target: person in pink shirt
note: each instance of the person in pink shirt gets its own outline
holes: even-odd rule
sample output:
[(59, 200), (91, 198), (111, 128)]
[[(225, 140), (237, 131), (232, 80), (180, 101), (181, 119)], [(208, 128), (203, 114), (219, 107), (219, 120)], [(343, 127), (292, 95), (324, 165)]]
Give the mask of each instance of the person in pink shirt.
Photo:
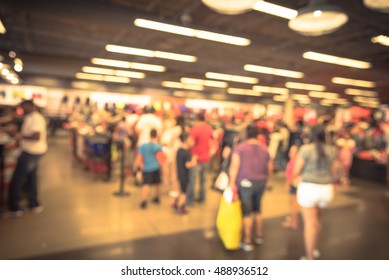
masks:
[(205, 118), (204, 114), (200, 113), (197, 117), (197, 122), (190, 130), (191, 153), (192, 157), (197, 157), (197, 165), (191, 169), (190, 174), (189, 187), (187, 197), (187, 205), (193, 205), (195, 198), (195, 191), (196, 177), (198, 177), (200, 181), (200, 187), (199, 194), (197, 200), (200, 203), (204, 203), (206, 196), (205, 192), (206, 178), (206, 172), (208, 172), (211, 155), (210, 156), (211, 143), (213, 139), (213, 131), (212, 127), (205, 122)]

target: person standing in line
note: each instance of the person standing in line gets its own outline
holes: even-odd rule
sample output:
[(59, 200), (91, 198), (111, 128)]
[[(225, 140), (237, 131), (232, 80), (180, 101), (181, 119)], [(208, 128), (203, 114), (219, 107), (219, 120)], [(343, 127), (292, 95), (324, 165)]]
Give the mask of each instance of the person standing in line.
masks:
[(164, 180), (164, 186), (166, 186), (169, 191), (168, 194), (175, 198), (179, 195), (180, 191), (179, 185), (176, 176), (177, 172), (176, 167), (176, 157), (177, 151), (180, 147), (181, 143), (180, 136), (185, 130), (184, 125), (184, 119), (181, 115), (175, 118), (171, 114), (168, 119), (165, 123), (165, 127), (161, 137), (160, 142), (167, 157), (166, 163), (164, 167), (164, 172), (163, 176)]
[(187, 188), (189, 184), (189, 177), (190, 169), (197, 165), (197, 157), (195, 156), (191, 157), (190, 150), (189, 136), (187, 132), (183, 132), (180, 136), (181, 145), (176, 154), (176, 163), (177, 177), (180, 184), (180, 192), (179, 196), (175, 200), (173, 204), (173, 208), (177, 210), (178, 214), (183, 215), (187, 214), (187, 210), (185, 209), (186, 203), (186, 196)]
[(147, 204), (151, 187), (155, 187), (155, 196), (152, 200), (152, 203), (159, 204), (160, 202), (160, 195), (161, 173), (162, 165), (159, 161), (159, 153), (163, 153), (162, 148), (158, 143), (158, 135), (156, 130), (152, 129), (150, 133), (150, 142), (144, 144), (139, 147), (138, 155), (133, 167), (137, 168), (142, 166), (143, 173), (142, 200), (140, 206), (141, 210), (147, 208)]
[(143, 110), (143, 115), (140, 116), (135, 126), (135, 132), (138, 134), (137, 147), (139, 147), (144, 144), (150, 142), (150, 133), (152, 129), (156, 130), (158, 135), (160, 135), (162, 131), (162, 122), (160, 118), (154, 114), (156, 110), (152, 107), (146, 106)]
[(196, 202), (203, 203), (206, 198), (206, 192), (205, 188), (206, 182), (206, 174), (209, 169), (210, 159), (210, 154), (211, 142), (213, 139), (213, 131), (212, 127), (205, 122), (205, 117), (203, 113), (199, 113), (197, 117), (197, 122), (190, 130), (190, 141), (192, 147), (191, 152), (192, 156), (197, 156), (197, 165), (190, 170), (190, 176), (189, 187), (187, 197), (187, 205), (193, 205), (194, 201), (195, 191), (196, 177), (198, 177), (200, 185), (199, 195)]
[[(333, 200), (334, 194), (334, 189), (333, 184), (335, 173), (339, 166), (337, 148), (333, 145), (326, 144), (326, 136), (324, 126), (318, 125), (311, 128), (311, 135), (312, 143), (306, 144), (301, 147), (298, 153), (293, 174), (293, 181), (301, 176), (301, 181), (298, 186), (297, 193), (297, 200), (302, 210), (304, 226), (304, 236), (306, 256), (301, 259), (316, 259), (320, 257), (320, 254), (318, 246), (319, 236), (321, 230), (320, 211), (328, 205)], [(345, 178), (342, 178), (340, 183), (345, 182)]]
[(17, 161), (16, 167), (10, 183), (9, 198), (8, 204), (10, 212), (7, 215), (11, 217), (20, 217), (23, 213), (19, 204), (21, 191), (24, 184), (26, 184), (28, 195), (28, 207), (31, 212), (35, 213), (39, 213), (43, 211), (43, 207), (38, 200), (38, 177), (37, 172), (40, 159), (48, 151), (48, 146), (46, 137), (47, 133), (47, 130), (45, 118), (39, 113), (32, 100), (24, 100), (21, 104), (25, 117), (21, 130), (20, 143), (21, 153)]
[(351, 137), (350, 133), (348, 131), (344, 132), (343, 132), (341, 137), (339, 137), (336, 141), (336, 145), (338, 146), (339, 150), (339, 160), (341, 165), (343, 169), (343, 172), (347, 178), (350, 178), (350, 170), (352, 165), (353, 159), (353, 155), (356, 147), (356, 143), (355, 142)]
[[(273, 162), (266, 147), (259, 142), (259, 127), (250, 124), (247, 128), (247, 140), (237, 145), (233, 152), (232, 159), (229, 172), (231, 188), (238, 193), (242, 203), (243, 221), (243, 239), (240, 245), (241, 249), (248, 251), (254, 250), (253, 242), (258, 245), (264, 244), (263, 233), (263, 222), (261, 212), (261, 203), (268, 179), (273, 169)], [(255, 225), (255, 234), (253, 238), (254, 223)]]
[(289, 193), (290, 197), (289, 196), (290, 212), (290, 217), (287, 217), (283, 223), (283, 227), (291, 229), (298, 229), (298, 207), (296, 193), (297, 195), (297, 189), (295, 181), (293, 181), (293, 173), (297, 155), (298, 149), (298, 145), (293, 145), (289, 151), (289, 161), (287, 165), (285, 173), (286, 181), (286, 189)]

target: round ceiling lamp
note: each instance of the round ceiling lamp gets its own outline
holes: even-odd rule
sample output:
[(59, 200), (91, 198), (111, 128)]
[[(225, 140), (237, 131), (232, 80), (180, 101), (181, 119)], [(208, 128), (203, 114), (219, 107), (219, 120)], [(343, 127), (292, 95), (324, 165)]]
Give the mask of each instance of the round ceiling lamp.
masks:
[(364, 0), (364, 5), (369, 8), (376, 11), (385, 13), (389, 13), (389, 0)]
[(235, 15), (244, 13), (252, 9), (253, 5), (259, 0), (202, 0), (203, 3), (211, 9), (219, 13), (229, 15)]
[(289, 28), (302, 35), (309, 36), (318, 36), (328, 34), (333, 32), (337, 30), (341, 27), (348, 21), (348, 17), (342, 10), (335, 6), (330, 5), (323, 0), (311, 0), (309, 4), (304, 8), (299, 10), (297, 16), (288, 22)]

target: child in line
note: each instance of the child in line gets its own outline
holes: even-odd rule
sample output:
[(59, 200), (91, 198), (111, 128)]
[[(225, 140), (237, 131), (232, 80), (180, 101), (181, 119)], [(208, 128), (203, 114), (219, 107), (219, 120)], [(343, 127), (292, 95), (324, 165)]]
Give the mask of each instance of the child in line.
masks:
[(293, 229), (297, 229), (298, 227), (298, 207), (296, 193), (297, 195), (297, 186), (296, 188), (297, 183), (293, 181), (292, 180), (293, 176), (293, 172), (297, 155), (298, 150), (298, 146), (297, 145), (293, 145), (290, 149), (289, 154), (289, 161), (286, 168), (286, 191), (287, 189), (290, 195), (289, 201), (290, 205), (290, 217), (287, 217), (282, 225), (286, 228)]
[(141, 167), (143, 171), (142, 202), (141, 200), (140, 208), (143, 209), (147, 208), (147, 204), (151, 186), (152, 187), (155, 187), (155, 196), (152, 200), (152, 203), (159, 204), (160, 202), (160, 194), (161, 174), (161, 170), (162, 166), (159, 161), (159, 154), (162, 153), (162, 147), (158, 144), (157, 131), (158, 130), (152, 129), (150, 133), (150, 142), (144, 144), (140, 146), (138, 152), (138, 156), (134, 164), (135, 168)]
[(187, 210), (185, 209), (187, 188), (189, 183), (189, 176), (190, 168), (194, 167), (197, 163), (197, 157), (195, 156), (191, 157), (190, 149), (190, 145), (189, 134), (184, 132), (180, 136), (181, 145), (177, 152), (176, 158), (177, 170), (177, 174), (178, 180), (180, 184), (180, 193), (178, 197), (174, 201), (173, 207), (177, 210), (178, 214), (183, 215), (187, 214)]

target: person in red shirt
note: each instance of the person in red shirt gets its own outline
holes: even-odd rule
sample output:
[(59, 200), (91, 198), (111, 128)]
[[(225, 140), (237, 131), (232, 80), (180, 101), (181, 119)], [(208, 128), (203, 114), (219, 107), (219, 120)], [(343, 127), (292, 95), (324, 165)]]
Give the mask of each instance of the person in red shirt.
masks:
[(204, 114), (200, 113), (197, 117), (197, 123), (191, 128), (190, 133), (191, 144), (192, 148), (191, 151), (191, 155), (197, 157), (197, 165), (191, 169), (190, 173), (190, 177), (189, 186), (187, 197), (187, 205), (193, 205), (196, 181), (196, 177), (198, 177), (200, 182), (200, 186), (199, 195), (197, 199), (198, 203), (203, 203), (205, 199), (206, 172), (207, 172), (209, 168), (210, 158), (211, 141), (213, 140), (213, 130), (211, 126), (205, 123), (205, 119)]

